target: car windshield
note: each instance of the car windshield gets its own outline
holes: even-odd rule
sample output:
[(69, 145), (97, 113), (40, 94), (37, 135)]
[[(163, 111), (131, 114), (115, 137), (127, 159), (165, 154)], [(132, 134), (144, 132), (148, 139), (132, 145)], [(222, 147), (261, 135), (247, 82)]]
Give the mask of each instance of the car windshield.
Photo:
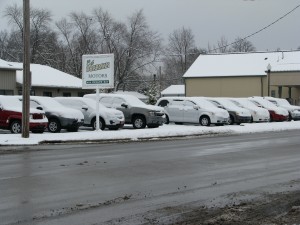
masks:
[(267, 100), (258, 98), (253, 98), (253, 100), (257, 102), (263, 106), (265, 107), (269, 107), (273, 108), (277, 106), (276, 105)]
[(47, 109), (51, 109), (60, 108), (64, 107), (64, 106), (55, 100), (49, 97), (43, 97), (39, 98), (31, 98), (31, 101), (33, 101), (37, 103), (43, 107), (43, 108)]
[(198, 99), (193, 99), (194, 102), (198, 104), (201, 108), (218, 108), (217, 106), (205, 99), (197, 98)]
[(129, 105), (137, 106), (142, 105), (142, 106), (146, 105), (146, 104), (136, 97), (135, 96), (123, 95), (119, 97), (123, 98), (127, 103), (131, 104)]
[(278, 105), (283, 106), (290, 106), (290, 103), (285, 99), (278, 99), (276, 100), (278, 104)]
[(233, 99), (235, 100), (231, 100), (236, 102), (238, 103), (244, 107), (258, 108), (257, 107), (257, 105), (256, 105), (252, 102), (246, 99)]
[[(85, 98), (81, 100), (83, 104), (87, 105), (88, 107), (93, 108), (95, 109), (96, 107), (96, 100), (88, 98)], [(106, 108), (104, 105), (99, 102), (99, 108)]]
[(235, 104), (229, 100), (227, 99), (215, 99), (217, 100), (214, 100), (218, 102), (226, 108), (228, 107), (234, 109), (239, 109), (239, 107)]
[(10, 107), (10, 108), (14, 107), (12, 108), (18, 107), (22, 107), (22, 104), (20, 100), (16, 98), (12, 97), (3, 97), (5, 98), (0, 98), (0, 104), (5, 108)]

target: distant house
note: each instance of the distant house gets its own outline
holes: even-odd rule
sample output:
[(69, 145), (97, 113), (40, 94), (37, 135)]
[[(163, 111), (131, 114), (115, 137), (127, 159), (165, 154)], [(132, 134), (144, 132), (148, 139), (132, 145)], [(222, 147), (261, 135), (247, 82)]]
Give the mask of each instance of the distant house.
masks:
[(291, 99), (293, 103), (299, 103), (300, 91), (300, 51), (282, 51), (280, 52), (266, 52), (244, 53), (218, 54), (200, 55), (183, 76), (185, 82), (186, 96), (210, 96), (233, 97), (264, 96), (269, 96)]
[(16, 71), (18, 70), (22, 70), (22, 67), (17, 66), (5, 61), (0, 59), (0, 95), (13, 95), (17, 93), (16, 78)]
[(161, 97), (178, 96), (185, 96), (185, 85), (172, 85), (162, 91), (161, 93)]
[[(48, 66), (36, 64), (30, 64), (31, 78), (31, 95), (44, 96), (83, 96), (84, 94), (91, 93), (93, 90), (86, 90), (82, 89), (82, 81), (81, 79), (71, 75)], [(13, 90), (3, 94), (18, 95), (22, 94), (23, 76), (23, 63), (18, 63), (6, 62), (2, 60), (0, 62), (0, 76), (1, 82), (0, 91), (4, 83), (8, 84), (9, 90)], [(10, 65), (12, 67), (5, 67), (6, 64)]]

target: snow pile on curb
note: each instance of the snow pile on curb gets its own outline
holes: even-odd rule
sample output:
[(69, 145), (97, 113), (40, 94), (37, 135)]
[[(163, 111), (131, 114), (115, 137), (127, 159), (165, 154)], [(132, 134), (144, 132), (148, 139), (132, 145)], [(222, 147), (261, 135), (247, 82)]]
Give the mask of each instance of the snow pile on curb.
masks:
[(141, 139), (174, 137), (218, 134), (238, 134), (247, 133), (266, 132), (290, 130), (300, 129), (300, 121), (292, 121), (290, 122), (266, 123), (248, 124), (225, 126), (220, 127), (218, 126), (204, 127), (196, 125), (175, 125), (171, 124), (162, 126), (158, 128), (150, 129), (135, 130), (130, 127), (115, 131), (106, 130), (102, 131), (80, 130), (79, 132), (67, 133), (50, 133), (46, 132), (42, 134), (34, 134), (30, 133), (30, 138), (22, 138), (20, 134), (0, 134), (0, 145), (36, 145), (42, 142), (54, 142), (77, 141), (97, 141), (95, 140), (103, 141), (126, 140), (137, 140)]

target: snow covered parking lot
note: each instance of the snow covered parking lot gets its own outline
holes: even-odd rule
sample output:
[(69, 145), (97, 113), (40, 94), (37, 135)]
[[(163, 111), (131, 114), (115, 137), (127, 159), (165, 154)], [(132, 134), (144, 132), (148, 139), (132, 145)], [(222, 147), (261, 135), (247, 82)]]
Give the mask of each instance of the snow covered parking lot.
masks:
[(219, 135), (265, 132), (269, 132), (300, 129), (300, 121), (290, 121), (292, 122), (260, 123), (247, 124), (223, 126), (221, 127), (217, 126), (205, 127), (197, 125), (173, 125), (175, 124), (164, 125), (158, 128), (138, 130), (134, 129), (130, 126), (125, 126), (124, 129), (113, 131), (108, 130), (102, 131), (94, 131), (86, 129), (80, 129), (79, 132), (51, 133), (46, 132), (42, 134), (36, 134), (30, 133), (30, 138), (22, 138), (20, 134), (11, 134), (6, 131), (0, 130), (0, 146), (9, 145), (36, 145), (45, 142), (54, 142), (52, 143), (79, 141), (85, 142), (94, 141), (106, 141), (129, 140), (133, 141), (143, 139), (148, 139), (189, 136), (208, 135), (214, 135), (221, 134)]

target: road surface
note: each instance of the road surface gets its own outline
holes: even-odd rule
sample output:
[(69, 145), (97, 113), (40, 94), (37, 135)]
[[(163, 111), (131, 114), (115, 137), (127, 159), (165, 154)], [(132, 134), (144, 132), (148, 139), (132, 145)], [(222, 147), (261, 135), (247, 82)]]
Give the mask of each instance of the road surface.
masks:
[[(0, 154), (0, 224), (51, 224), (62, 225), (70, 224), (74, 225), (93, 224), (173, 224), (184, 214), (198, 207), (221, 207), (227, 204), (238, 204), (241, 200), (257, 198), (267, 194), (298, 190), (300, 185), (300, 131), (285, 131), (280, 132), (230, 136), (205, 137), (199, 138), (164, 141), (100, 144), (62, 145), (48, 145), (29, 147), (9, 147), (15, 151)], [(0, 151), (8, 148), (1, 146)]]

